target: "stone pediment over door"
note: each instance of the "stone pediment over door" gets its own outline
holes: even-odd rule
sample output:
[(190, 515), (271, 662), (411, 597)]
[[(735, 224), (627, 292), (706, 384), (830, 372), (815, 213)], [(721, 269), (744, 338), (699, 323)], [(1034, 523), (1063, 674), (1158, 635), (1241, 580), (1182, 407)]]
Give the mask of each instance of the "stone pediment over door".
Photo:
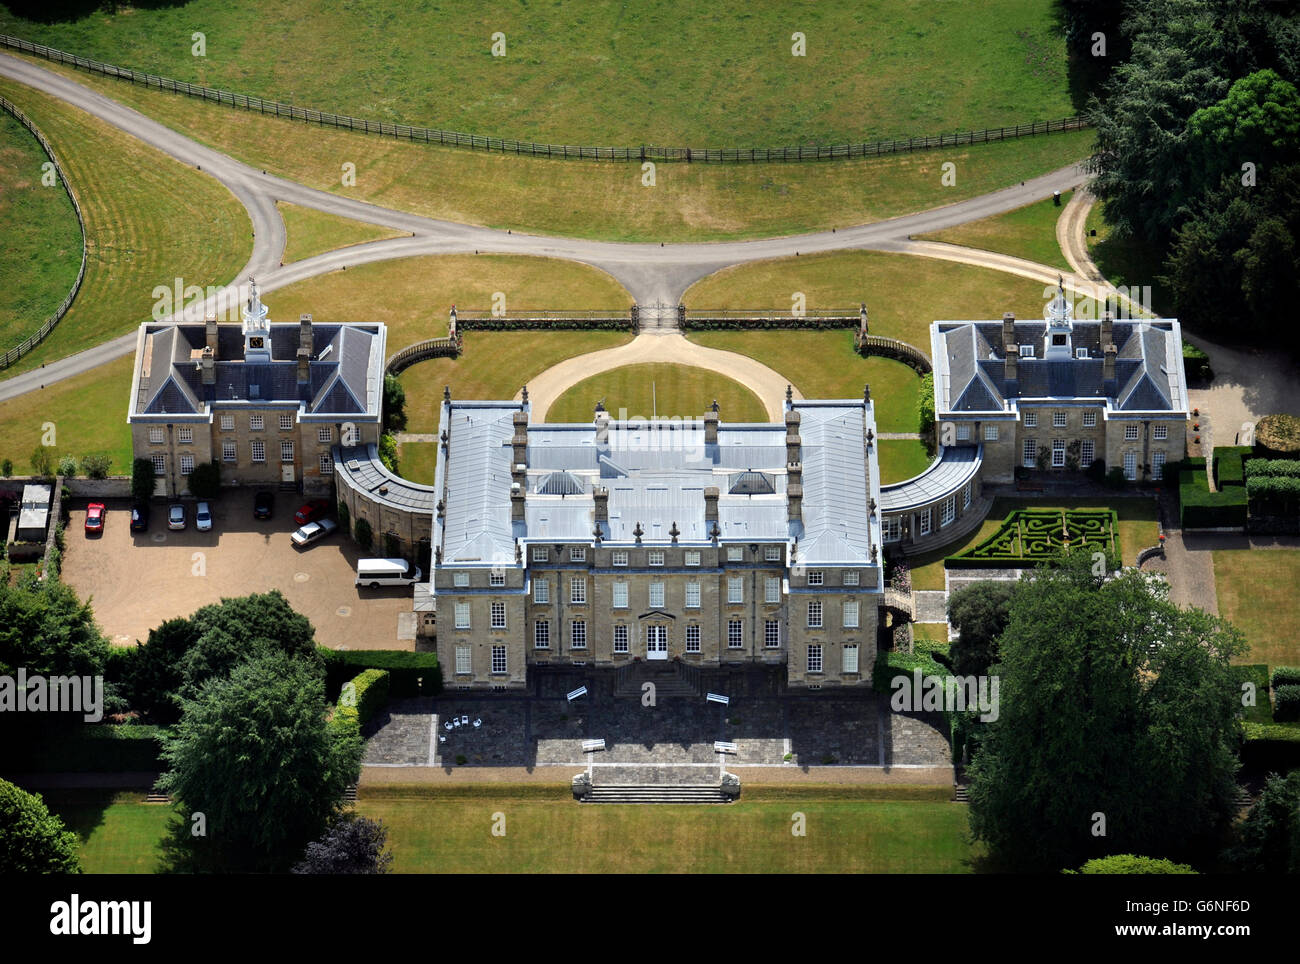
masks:
[(655, 619), (662, 619), (675, 620), (676, 618), (673, 614), (660, 610), (652, 610), (638, 616), (638, 620)]

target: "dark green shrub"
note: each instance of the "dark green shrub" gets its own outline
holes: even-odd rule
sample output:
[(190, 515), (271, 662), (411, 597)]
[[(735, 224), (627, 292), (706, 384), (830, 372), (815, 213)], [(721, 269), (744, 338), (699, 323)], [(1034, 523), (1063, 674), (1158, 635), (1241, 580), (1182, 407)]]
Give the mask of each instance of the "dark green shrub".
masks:
[(1094, 460), (1086, 468), (1086, 475), (1094, 483), (1101, 484), (1105, 481), (1106, 475), (1106, 464), (1104, 459), (1099, 458)]
[(382, 669), (389, 673), (389, 694), (391, 698), (404, 698), (436, 695), (442, 688), (442, 676), (436, 653), (399, 650), (334, 650), (318, 646), (316, 651), (326, 669), (326, 692), (328, 697), (336, 699), (344, 683), (352, 679), (364, 669)]
[(138, 458), (133, 461), (132, 468), (132, 496), (135, 500), (145, 502), (152, 498), (155, 488), (155, 475), (153, 463), (150, 459)]
[(1183, 341), (1183, 353), (1185, 372), (1188, 380), (1209, 380), (1213, 378), (1213, 374), (1208, 355), (1203, 351), (1188, 342)]
[(388, 671), (377, 669), (366, 669), (342, 686), (339, 699), (339, 709), (344, 712), (350, 710), (355, 712), (359, 724), (364, 726), (388, 703), (390, 695), (390, 677)]
[(1221, 488), (1228, 485), (1244, 485), (1245, 474), (1244, 467), (1244, 459), (1254, 451), (1251, 447), (1231, 446), (1215, 447), (1213, 454), (1216, 485)]
[(1279, 477), (1283, 476), (1294, 477), (1300, 477), (1300, 460), (1252, 458), (1245, 461), (1245, 473), (1247, 478), (1258, 477)]
[(188, 479), (188, 488), (195, 497), (201, 499), (216, 499), (220, 493), (221, 479), (221, 468), (217, 462), (207, 462), (195, 466)]
[(1278, 666), (1273, 668), (1271, 679), (1271, 685), (1274, 687), (1285, 685), (1300, 685), (1300, 667), (1292, 666)]
[(1287, 684), (1286, 685), (1276, 686), (1273, 691), (1274, 720), (1278, 722), (1291, 722), (1300, 720), (1300, 684)]
[(113, 462), (110, 456), (97, 454), (84, 457), (81, 462), (82, 469), (88, 478), (101, 480), (106, 478)]
[(337, 505), (338, 517), (340, 527), (345, 531), (351, 532), (350, 521), (350, 510), (345, 502), (339, 501)]
[(13, 473), (13, 463), (11, 458), (5, 458), (0, 464), (0, 475), (7, 477), (11, 477)]
[(384, 551), (385, 556), (392, 558), (399, 556), (400, 546), (400, 541), (396, 534), (390, 532), (386, 532), (383, 537)]
[(1105, 473), (1105, 483), (1109, 488), (1118, 489), (1125, 487), (1128, 481), (1125, 476), (1124, 470), (1120, 467), (1113, 467)]
[(1284, 773), (1300, 765), (1300, 727), (1286, 724), (1263, 724), (1247, 722), (1243, 724), (1245, 740), (1242, 746), (1240, 756), (1244, 767), (1255, 773), (1277, 772)]
[(363, 549), (370, 550), (373, 544), (373, 531), (368, 521), (364, 519), (358, 519), (355, 524), (354, 535), (355, 540)]
[(58, 475), (65, 478), (74, 478), (77, 474), (77, 461), (73, 456), (65, 454), (58, 459)]

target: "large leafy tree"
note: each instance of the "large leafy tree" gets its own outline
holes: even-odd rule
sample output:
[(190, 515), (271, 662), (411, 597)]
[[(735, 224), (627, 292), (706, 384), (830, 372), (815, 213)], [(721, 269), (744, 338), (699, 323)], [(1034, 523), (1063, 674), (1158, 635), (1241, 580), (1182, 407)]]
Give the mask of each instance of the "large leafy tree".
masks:
[(1010, 617), (1010, 606), (1019, 583), (1008, 581), (981, 581), (965, 586), (950, 595), (948, 603), (948, 619), (960, 636), (950, 647), (953, 671), (959, 675), (984, 675), (997, 659), (997, 640), (1005, 628)]
[(163, 756), (169, 768), (159, 785), (178, 797), (192, 813), (202, 813), (207, 835), (194, 841), (197, 849), (207, 849), (228, 869), (285, 871), (310, 841), (319, 838), (337, 812), (344, 789), (359, 777), (362, 742), (354, 722), (327, 722), (322, 671), (312, 663), (282, 652), (268, 652), (238, 664), (228, 677), (209, 679), (195, 699), (184, 701), (181, 721), (165, 744)]
[(23, 790), (11, 783), (0, 779), (0, 874), (17, 873), (80, 873), (77, 837), (64, 826), (60, 818), (50, 813), (41, 797)]
[(1260, 796), (1239, 829), (1239, 843), (1225, 853), (1225, 861), (1237, 871), (1249, 873), (1300, 873), (1300, 770), (1295, 770), (1285, 777), (1274, 774), (1270, 775)]
[(1179, 610), (1135, 571), (1108, 580), (1092, 576), (1088, 554), (1075, 552), (1056, 569), (1043, 569), (1025, 577), (1011, 605), (1010, 621), (1000, 640), (1000, 716), (983, 729), (981, 742), (969, 769), (972, 831), (989, 846), (993, 861), (1013, 868), (1049, 871), (1115, 853), (1157, 853), (1177, 857), (1205, 854), (1234, 816), (1238, 696), (1228, 660), (1246, 648), (1237, 630), (1204, 612)]
[(294, 610), (277, 589), (267, 593), (223, 599), (220, 603), (202, 607), (189, 618), (194, 641), (179, 659), (182, 695), (193, 696), (205, 681), (227, 675), (241, 661), (255, 655), (275, 651), (314, 660), (314, 630), (309, 620)]
[(381, 822), (351, 814), (347, 814), (335, 822), (322, 838), (309, 844), (301, 861), (293, 866), (292, 872), (296, 874), (378, 874), (390, 872), (393, 856), (385, 850), (388, 832)]
[(40, 581), (27, 576), (15, 586), (0, 583), (0, 673), (13, 676), (19, 667), (25, 667), (28, 674), (87, 675), (103, 675), (111, 646), (97, 627), (90, 605), (79, 599), (73, 590), (56, 579)]

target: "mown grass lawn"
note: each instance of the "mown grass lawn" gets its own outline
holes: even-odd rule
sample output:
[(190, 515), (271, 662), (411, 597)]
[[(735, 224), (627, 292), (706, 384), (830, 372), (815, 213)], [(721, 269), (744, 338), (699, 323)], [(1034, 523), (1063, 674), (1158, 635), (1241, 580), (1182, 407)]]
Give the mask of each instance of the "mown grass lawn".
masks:
[(917, 236), (922, 239), (946, 242), (991, 251), (1025, 259), (1058, 268), (1065, 272), (1072, 271), (1056, 239), (1056, 223), (1073, 194), (1073, 190), (1062, 193), (1060, 207), (1050, 197), (1008, 212), (932, 234)]
[(444, 386), (450, 385), (453, 398), (484, 399), (512, 399), (531, 378), (560, 361), (575, 355), (618, 346), (631, 340), (631, 333), (619, 331), (574, 331), (549, 333), (484, 331), (467, 333), (464, 337), (465, 352), (458, 358), (436, 358), (418, 363), (402, 373), (400, 379), (406, 391), (407, 431), (413, 433), (437, 433), (439, 412)]
[(864, 357), (854, 352), (852, 331), (798, 331), (761, 330), (757, 331), (715, 331), (693, 332), (688, 337), (703, 346), (736, 352), (754, 358), (786, 377), (807, 398), (837, 398), (862, 399), (864, 385), (870, 384), (878, 432), (910, 433), (917, 430), (920, 377), (913, 369), (900, 362), (878, 357)]
[(388, 350), (390, 354), (418, 340), (447, 335), (450, 308), (454, 304), (460, 308), (490, 309), (494, 293), (503, 293), (507, 310), (534, 308), (608, 309), (617, 313), (626, 312), (633, 301), (624, 288), (604, 271), (576, 262), (537, 256), (486, 255), (427, 255), (366, 264), (307, 279), (266, 294), (265, 299), (274, 320), (291, 321), (308, 312), (319, 322), (368, 321), (388, 324)]
[(603, 399), (606, 410), (615, 418), (621, 418), (625, 410), (627, 418), (675, 417), (700, 418), (716, 398), (724, 420), (730, 422), (767, 422), (768, 418), (765, 406), (753, 392), (738, 382), (705, 368), (662, 363), (628, 365), (579, 381), (555, 401), (545, 415), (548, 422), (590, 422), (594, 416), (595, 402)]
[(879, 440), (877, 453), (882, 486), (910, 479), (922, 473), (930, 464), (931, 460), (923, 443), (918, 440)]
[(359, 221), (287, 202), (277, 201), (277, 207), (286, 226), (286, 244), (283, 260), (286, 264), (343, 247), (375, 240), (397, 237), (403, 234), (392, 229)]
[(438, 446), (436, 442), (404, 442), (398, 446), (399, 472), (401, 477), (410, 481), (429, 485), (433, 485), (435, 480)]
[[(807, 309), (857, 308), (864, 301), (868, 308), (870, 333), (902, 340), (930, 355), (930, 324), (937, 320), (1000, 320), (1004, 312), (1012, 311), (1020, 318), (1041, 318), (1044, 304), (1043, 284), (990, 269), (907, 255), (867, 251), (841, 251), (747, 263), (728, 268), (706, 277), (688, 289), (683, 299), (688, 308), (786, 308), (797, 291), (805, 295)], [(846, 332), (848, 351), (852, 353), (852, 332)]]
[(82, 234), (70, 201), (61, 183), (44, 184), (42, 166), (49, 160), (33, 135), (7, 112), (0, 112), (0, 222), (4, 227), (4, 243), (0, 250), (0, 353), (15, 346), (38, 329), (70, 291), (80, 266)]
[(228, 284), (245, 264), (252, 247), (251, 225), (241, 204), (220, 183), (61, 101), (12, 81), (0, 79), (0, 92), (21, 107), (51, 142), (77, 192), (87, 224), (88, 259), (85, 280), (68, 313), (40, 347), (0, 374), (0, 378), (15, 374), (129, 331), (152, 316), (155, 286), (173, 287), (175, 277), (199, 287)]
[[(684, 10), (667, 0), (646, 0), (631, 8), (615, 0), (539, 5), (493, 0), (467, 5), (319, 3), (312, 0), (192, 0), (182, 5), (144, 3), (110, 15), (88, 5), (80, 17), (40, 23), (0, 11), (0, 30), (86, 56), (180, 79), (361, 117), (558, 144), (666, 144), (699, 147), (832, 143), (1024, 123), (1071, 114), (1065, 42), (1047, 0), (989, 0), (975, 5), (882, 0), (867, 4), (845, 0), (798, 6), (730, 1)], [(207, 35), (204, 56), (193, 56), (190, 35), (199, 29)], [(302, 48), (302, 25), (310, 23), (312, 43), (301, 57), (284, 54)], [(791, 54), (795, 30), (807, 38), (803, 57)], [(492, 56), (495, 32), (503, 33), (505, 48)]]
[[(1074, 163), (1091, 153), (1091, 130), (860, 160), (797, 164), (658, 164), (654, 187), (643, 185), (640, 164), (539, 159), (409, 143), (249, 113), (80, 72), (44, 61), (34, 61), (126, 104), (184, 134), (258, 168), (319, 189), (434, 218), (533, 233), (613, 240), (700, 241), (787, 235), (872, 222), (977, 196)], [(941, 186), (942, 164), (955, 163), (959, 175), (955, 187)], [(355, 164), (356, 185), (342, 185), (342, 164)]]
[[(1135, 565), (1138, 551), (1156, 543), (1158, 538), (1157, 511), (1154, 499), (1135, 498), (1116, 498), (1108, 502), (1091, 499), (1054, 499), (1049, 502), (1021, 499), (1001, 498), (995, 499), (988, 515), (978, 530), (938, 551), (919, 555), (908, 560), (912, 570), (913, 588), (919, 590), (941, 590), (945, 588), (944, 560), (980, 543), (994, 534), (1013, 510), (1025, 508), (1052, 510), (1081, 509), (1114, 509), (1118, 515), (1122, 562), (1126, 565)], [(1034, 568), (1032, 563), (1025, 568)]]
[(16, 475), (31, 472), (30, 459), (35, 448), (43, 442), (48, 422), (53, 424), (55, 444), (52, 449), (55, 465), (61, 455), (71, 455), (79, 461), (87, 455), (106, 454), (113, 459), (109, 474), (130, 474), (132, 456), (130, 431), (126, 420), (134, 355), (115, 360), (70, 379), (0, 402), (0, 459), (10, 458)]
[(1263, 663), (1271, 667), (1300, 665), (1300, 602), (1297, 598), (1297, 590), (1300, 586), (1300, 550), (1288, 549), (1264, 550), (1214, 550), (1213, 562), (1219, 614), (1241, 629), (1251, 649), (1237, 659), (1244, 663)]
[(157, 872), (163, 853), (160, 845), (175, 811), (171, 806), (143, 803), (145, 791), (125, 792), (88, 790), (39, 791), (49, 809), (63, 820), (68, 829), (77, 834), (81, 844), (80, 854), (83, 873), (91, 874), (145, 874)]
[[(386, 823), (396, 872), (406, 873), (970, 873), (973, 850), (968, 838), (967, 808), (947, 802), (821, 799), (813, 789), (778, 800), (745, 800), (725, 807), (679, 806), (586, 806), (575, 803), (560, 789), (555, 800), (509, 797), (509, 787), (500, 794), (441, 798), (362, 795), (357, 811)], [(790, 831), (794, 812), (805, 814), (807, 835), (797, 838)], [(491, 836), (493, 813), (504, 813), (506, 836)]]

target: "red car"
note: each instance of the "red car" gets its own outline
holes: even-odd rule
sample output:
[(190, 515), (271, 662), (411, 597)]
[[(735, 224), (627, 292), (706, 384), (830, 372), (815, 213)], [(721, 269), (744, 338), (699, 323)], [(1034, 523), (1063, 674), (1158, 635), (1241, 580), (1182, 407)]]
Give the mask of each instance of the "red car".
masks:
[(106, 506), (102, 503), (92, 503), (88, 505), (84, 529), (87, 535), (94, 534), (102, 534), (106, 515)]
[(309, 501), (296, 511), (293, 518), (300, 526), (323, 518), (329, 507), (329, 500), (318, 499)]

